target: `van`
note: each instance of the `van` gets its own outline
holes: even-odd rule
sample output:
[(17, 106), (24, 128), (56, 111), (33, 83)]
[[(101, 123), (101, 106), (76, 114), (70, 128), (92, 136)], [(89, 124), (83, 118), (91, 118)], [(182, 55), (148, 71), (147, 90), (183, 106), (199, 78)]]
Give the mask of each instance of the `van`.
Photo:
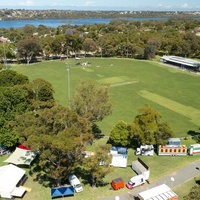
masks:
[(142, 174), (132, 177), (126, 185), (127, 188), (130, 189), (131, 189), (140, 185), (143, 185), (145, 182), (145, 178), (143, 174)]

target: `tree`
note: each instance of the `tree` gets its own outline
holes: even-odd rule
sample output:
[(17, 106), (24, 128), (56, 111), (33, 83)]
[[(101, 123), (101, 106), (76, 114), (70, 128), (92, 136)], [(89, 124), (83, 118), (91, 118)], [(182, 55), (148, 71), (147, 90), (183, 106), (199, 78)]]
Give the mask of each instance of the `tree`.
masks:
[(18, 73), (12, 70), (4, 70), (0, 72), (0, 86), (7, 87), (11, 87), (17, 85), (21, 85), (29, 83), (28, 77), (24, 75)]
[(0, 144), (3, 144), (7, 146), (12, 146), (16, 143), (18, 136), (17, 134), (13, 134), (13, 133), (8, 125), (9, 121), (13, 120), (14, 119), (16, 115), (21, 114), (30, 110), (31, 108), (31, 104), (29, 100), (27, 91), (21, 88), (15, 87), (1, 87), (0, 92)]
[(64, 46), (66, 45), (65, 36), (64, 34), (60, 35), (56, 35), (52, 40), (50, 46), (52, 50), (53, 53), (60, 56), (62, 55), (63, 52), (64, 54)]
[(86, 38), (84, 42), (83, 43), (83, 48), (85, 52), (85, 57), (86, 55), (87, 52), (92, 52), (96, 50), (96, 44), (93, 39), (89, 38)]
[(41, 51), (42, 53), (42, 48), (40, 43), (38, 39), (32, 38), (28, 39), (20, 40), (18, 43), (18, 52), (21, 57), (25, 58), (25, 59), (28, 65), (31, 61), (32, 61), (35, 56), (40, 55)]
[(92, 187), (99, 186), (103, 184), (103, 179), (108, 173), (112, 172), (112, 168), (110, 168), (111, 158), (110, 154), (109, 156), (108, 154), (110, 150), (111, 146), (107, 144), (108, 145), (104, 145), (97, 147), (95, 155), (87, 158), (86, 157), (84, 161), (83, 159), (83, 163), (84, 169), (89, 176), (90, 178), (91, 185)]
[(97, 82), (91, 81), (81, 82), (77, 87), (74, 95), (73, 100), (70, 105), (72, 110), (73, 110), (79, 115), (83, 118), (88, 120), (90, 123), (91, 128), (95, 122), (101, 121), (108, 115), (112, 112), (112, 105), (109, 94), (108, 89), (109, 91), (109, 86), (104, 84), (98, 84)]
[(122, 146), (126, 146), (130, 145), (131, 141), (131, 135), (128, 129), (128, 127), (127, 123), (123, 122), (124, 121), (120, 121), (112, 128), (109, 138), (108, 143), (113, 144), (111, 145)]
[(200, 199), (200, 185), (198, 184), (196, 184), (196, 185), (192, 187), (188, 195), (186, 197), (185, 195), (183, 199), (186, 200), (195, 200)]
[(55, 107), (39, 110), (35, 112), (31, 112), (25, 113), (21, 115), (16, 116), (15, 120), (14, 120), (8, 124), (12, 129), (13, 133), (19, 135), (19, 142), (24, 144), (31, 148), (40, 152), (37, 162), (35, 164), (35, 168), (40, 169), (37, 173), (37, 177), (43, 181), (48, 183), (52, 181), (58, 181), (65, 180), (68, 175), (73, 171), (75, 167), (80, 164), (82, 157), (82, 151), (84, 150), (85, 146), (91, 138), (92, 136), (85, 131), (86, 130), (85, 125), (78, 115), (68, 108), (60, 106), (55, 106)]
[(148, 42), (144, 50), (144, 57), (147, 59), (151, 60), (155, 58), (155, 55), (159, 46), (160, 46), (160, 40), (159, 42), (158, 38), (151, 38)]
[(168, 123), (166, 122), (161, 122), (161, 117), (160, 113), (156, 111), (146, 104), (144, 107), (139, 110), (139, 114), (135, 117), (134, 121), (130, 124), (130, 129), (132, 136), (133, 137), (137, 137), (140, 144), (165, 144), (166, 140), (167, 139), (174, 136), (173, 132), (170, 128)]
[(33, 92), (33, 101), (32, 103), (33, 107), (35, 110), (40, 109), (53, 107), (55, 103), (54, 96), (53, 97), (54, 91), (52, 85), (47, 81), (43, 79), (39, 78), (38, 78), (34, 80), (30, 83), (31, 88)]

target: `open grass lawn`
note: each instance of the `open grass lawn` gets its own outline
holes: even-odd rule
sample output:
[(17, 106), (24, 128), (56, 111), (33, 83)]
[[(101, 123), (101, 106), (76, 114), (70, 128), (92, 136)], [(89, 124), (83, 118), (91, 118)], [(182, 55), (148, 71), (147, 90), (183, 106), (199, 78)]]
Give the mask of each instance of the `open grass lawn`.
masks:
[[(148, 104), (161, 113), (163, 120), (168, 122), (178, 137), (186, 136), (187, 130), (198, 130), (200, 122), (200, 101), (199, 88), (200, 76), (164, 66), (155, 62), (120, 59), (93, 59), (89, 58), (87, 59), (82, 59), (77, 62), (77, 60), (71, 59), (63, 61), (50, 61), (27, 65), (15, 65), (10, 68), (28, 76), (30, 80), (37, 78), (43, 78), (52, 83), (55, 91), (55, 97), (58, 102), (59, 103), (66, 106), (68, 102), (68, 74), (66, 64), (67, 62), (70, 66), (70, 80), (71, 98), (78, 83), (87, 80), (95, 80), (101, 83), (107, 83), (111, 85), (110, 92), (114, 107), (113, 108), (113, 113), (98, 124), (105, 135), (109, 135), (112, 126), (119, 120), (123, 120), (130, 123), (138, 113), (138, 109)], [(75, 65), (79, 62), (82, 63), (88, 61), (92, 64), (88, 66)]]
[[(87, 80), (95, 80), (101, 83), (107, 83), (111, 86), (110, 91), (113, 104), (113, 113), (98, 124), (104, 134), (108, 136), (113, 125), (119, 120), (123, 120), (130, 123), (138, 113), (138, 109), (147, 104), (161, 113), (163, 120), (168, 122), (178, 137), (186, 137), (188, 130), (199, 131), (200, 119), (199, 111), (200, 109), (200, 99), (199, 90), (200, 76), (195, 74), (185, 72), (161, 65), (155, 62), (120, 59), (95, 59), (87, 58), (89, 59), (73, 60), (71, 59), (63, 61), (50, 61), (28, 65), (15, 65), (10, 68), (28, 76), (30, 80), (37, 78), (42, 78), (51, 82), (55, 90), (55, 98), (62, 105), (67, 106), (68, 100), (68, 72), (66, 67), (66, 63), (70, 64), (70, 79), (71, 97), (78, 83)], [(199, 158), (197, 157), (164, 157), (155, 156), (151, 157), (142, 157), (145, 162), (150, 166), (151, 170), (150, 180), (155, 180), (160, 177), (174, 171), (182, 166)], [(81, 193), (69, 198), (73, 200), (94, 200), (104, 196), (115, 195), (119, 192), (127, 192), (125, 188), (119, 191), (114, 191), (110, 190), (110, 184), (101, 188), (92, 188), (82, 180), (84, 185), (84, 191)], [(25, 186), (32, 188), (32, 191), (26, 194), (23, 199), (26, 200), (43, 200), (50, 199), (50, 189), (44, 187), (33, 181), (33, 177), (30, 176)], [(124, 169), (116, 169), (104, 179), (109, 183), (114, 178), (121, 176), (126, 182), (134, 174), (130, 167)], [(87, 148), (93, 152), (98, 144), (103, 144), (107, 141), (107, 137), (96, 141), (92, 146)], [(135, 160), (134, 151), (130, 149), (129, 151), (128, 164)], [(75, 65), (79, 62), (82, 63), (88, 61), (92, 64), (88, 66)], [(188, 145), (195, 141), (187, 140), (182, 143)], [(173, 165), (173, 169), (170, 167), (172, 162), (177, 164)], [(181, 193), (183, 191), (176, 189)]]

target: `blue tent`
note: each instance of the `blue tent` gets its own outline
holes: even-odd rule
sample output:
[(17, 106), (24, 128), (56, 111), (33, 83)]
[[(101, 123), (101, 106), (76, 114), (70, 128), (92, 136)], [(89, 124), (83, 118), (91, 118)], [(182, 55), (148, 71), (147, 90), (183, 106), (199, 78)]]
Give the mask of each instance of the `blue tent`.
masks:
[(74, 190), (73, 186), (65, 186), (61, 187), (51, 188), (51, 196), (52, 200), (54, 198), (68, 196), (73, 196), (74, 194)]

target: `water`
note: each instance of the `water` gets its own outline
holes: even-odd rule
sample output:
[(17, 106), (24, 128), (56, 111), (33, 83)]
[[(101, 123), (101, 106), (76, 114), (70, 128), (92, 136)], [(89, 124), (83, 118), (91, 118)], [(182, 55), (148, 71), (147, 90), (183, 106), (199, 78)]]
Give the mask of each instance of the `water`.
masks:
[[(109, 24), (112, 19), (108, 18), (92, 18), (84, 19), (80, 18), (78, 19), (49, 19), (23, 20), (10, 20), (0, 21), (0, 28), (21, 28), (25, 26), (26, 25), (33, 25), (34, 27), (38, 27), (39, 25), (43, 25), (49, 27), (55, 28), (59, 26), (66, 25), (82, 25), (101, 24)], [(124, 18), (124, 20), (131, 20), (138, 21), (145, 20), (166, 20), (169, 18)]]

